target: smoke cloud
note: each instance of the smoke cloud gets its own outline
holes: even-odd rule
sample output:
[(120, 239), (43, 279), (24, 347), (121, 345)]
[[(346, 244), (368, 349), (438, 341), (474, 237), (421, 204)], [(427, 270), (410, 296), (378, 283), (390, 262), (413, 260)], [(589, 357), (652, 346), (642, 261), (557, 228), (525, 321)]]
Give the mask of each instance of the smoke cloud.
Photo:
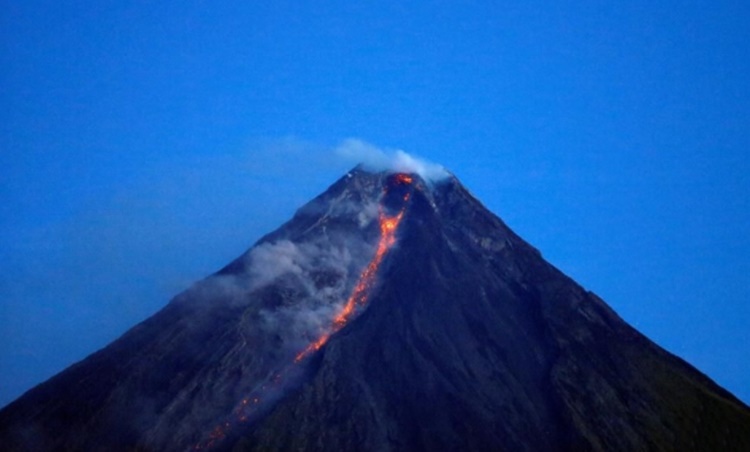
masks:
[(348, 243), (341, 245), (328, 242), (316, 243), (294, 243), (286, 240), (260, 245), (252, 250), (249, 256), (250, 262), (249, 273), (251, 290), (258, 290), (269, 284), (276, 284), (296, 294), (281, 306), (271, 309), (264, 309), (260, 313), (265, 329), (279, 335), (288, 346), (294, 349), (302, 347), (323, 333), (330, 327), (332, 320), (342, 307), (357, 275), (357, 270), (371, 252), (371, 246), (363, 242), (350, 239)]
[(309, 266), (312, 257), (305, 253), (297, 246), (293, 243), (287, 240), (283, 240), (275, 243), (265, 243), (258, 246), (250, 252), (250, 258), (252, 262), (250, 269), (250, 273), (252, 280), (252, 286), (255, 288), (260, 287), (272, 282), (279, 277), (287, 273), (298, 276), (303, 276), (305, 272), (305, 268)]
[[(372, 233), (377, 227), (364, 228), (377, 213), (368, 201), (355, 202), (343, 199), (323, 214), (328, 221), (330, 234), (301, 237), (285, 237), (259, 243), (240, 258), (239, 264), (233, 273), (214, 275), (191, 289), (183, 301), (205, 306), (220, 303), (241, 314), (242, 319), (235, 332), (237, 339), (232, 360), (244, 376), (240, 383), (232, 382), (238, 405), (213, 430), (229, 435), (236, 424), (243, 423), (248, 425), (260, 417), (291, 389), (297, 387), (307, 368), (296, 362), (295, 357), (312, 342), (331, 332), (333, 321), (345, 304), (363, 268), (375, 252)], [(351, 217), (358, 206), (363, 218), (337, 227), (336, 216)], [(202, 445), (212, 442), (203, 438)]]
[(436, 182), (450, 176), (448, 171), (442, 166), (411, 155), (402, 150), (396, 149), (382, 149), (359, 139), (351, 138), (343, 141), (335, 150), (336, 154), (348, 160), (363, 164), (368, 170), (379, 171), (388, 170), (398, 172), (416, 173), (425, 180), (432, 182)]
[[(244, 270), (233, 274), (215, 275), (197, 284), (179, 298), (203, 307), (208, 307), (220, 303), (236, 307), (256, 306), (250, 310), (256, 312), (261, 321), (259, 334), (280, 337), (284, 349), (290, 353), (296, 353), (329, 329), (334, 318), (344, 305), (361, 270), (374, 252), (374, 245), (364, 238), (362, 225), (371, 223), (371, 216), (361, 212), (363, 218), (359, 218), (359, 233), (349, 234), (344, 232), (306, 242), (295, 242), (285, 239), (260, 243), (243, 256)], [(368, 203), (363, 203), (362, 208), (370, 207)], [(273, 288), (270, 292), (266, 289), (269, 285)]]

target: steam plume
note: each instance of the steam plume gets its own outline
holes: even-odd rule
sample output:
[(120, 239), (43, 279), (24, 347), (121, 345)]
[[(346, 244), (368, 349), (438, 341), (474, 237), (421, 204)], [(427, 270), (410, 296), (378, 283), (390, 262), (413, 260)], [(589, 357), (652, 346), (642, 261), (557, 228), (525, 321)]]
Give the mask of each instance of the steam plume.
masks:
[(361, 140), (350, 138), (343, 141), (335, 150), (338, 155), (348, 160), (363, 164), (368, 170), (379, 171), (387, 170), (395, 172), (415, 173), (424, 179), (432, 182), (436, 182), (449, 176), (448, 172), (442, 166), (411, 155), (402, 150), (396, 149), (383, 149)]

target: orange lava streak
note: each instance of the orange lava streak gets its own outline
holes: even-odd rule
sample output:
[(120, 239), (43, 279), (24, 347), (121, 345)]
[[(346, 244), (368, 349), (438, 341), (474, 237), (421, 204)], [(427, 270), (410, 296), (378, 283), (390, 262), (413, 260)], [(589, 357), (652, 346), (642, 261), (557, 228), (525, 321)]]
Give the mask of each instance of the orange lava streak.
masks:
[(399, 173), (394, 176), (395, 182), (403, 184), (407, 184), (407, 185), (412, 183), (413, 179), (410, 175), (403, 173)]
[[(364, 307), (367, 303), (370, 292), (374, 284), (377, 272), (385, 255), (395, 242), (395, 235), (405, 210), (404, 204), (397, 215), (386, 215), (383, 205), (380, 207), (379, 216), (380, 237), (375, 254), (361, 274), (350, 297), (334, 319), (330, 328), (296, 356), (294, 361), (275, 373), (270, 382), (266, 382), (259, 388), (253, 391), (253, 395), (243, 399), (228, 420), (216, 426), (208, 435), (206, 440), (198, 443), (194, 446), (194, 450), (211, 449), (225, 439), (233, 425), (248, 422), (252, 415), (256, 415), (261, 406), (261, 396), (267, 394), (271, 386), (279, 387), (289, 375), (295, 364), (325, 345), (332, 335), (343, 328), (354, 315), (357, 307)], [(413, 181), (412, 176), (402, 173), (394, 175), (391, 181), (398, 185), (410, 185)], [(405, 204), (410, 199), (411, 192), (406, 192), (402, 197)], [(386, 187), (385, 193), (389, 192)]]
[(395, 242), (395, 234), (404, 212), (403, 208), (396, 216), (388, 216), (381, 209), (379, 213), (380, 237), (375, 255), (362, 273), (352, 293), (342, 309), (333, 320), (333, 325), (330, 331), (322, 335), (315, 341), (310, 344), (295, 357), (295, 362), (299, 362), (310, 354), (318, 350), (327, 342), (331, 335), (343, 328), (353, 315), (356, 307), (365, 305), (374, 282), (377, 271), (386, 253)]

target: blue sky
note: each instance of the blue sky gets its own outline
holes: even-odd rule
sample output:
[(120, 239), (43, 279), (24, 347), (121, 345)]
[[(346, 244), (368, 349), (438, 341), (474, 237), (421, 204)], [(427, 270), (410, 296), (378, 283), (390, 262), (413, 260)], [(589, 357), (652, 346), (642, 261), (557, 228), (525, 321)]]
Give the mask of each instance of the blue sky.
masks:
[(403, 149), (446, 166), (479, 198), (558, 267), (603, 298), (632, 325), (750, 402), (750, 329), (750, 158), (750, 4), (741, 1), (523, 2), (266, 2), (72, 2), (30, 1), (5, 3), (0, 19), (0, 329), (0, 405), (104, 345), (157, 310), (191, 282), (213, 272), (291, 216), (295, 208), (324, 189), (352, 165), (335, 158), (330, 150), (347, 137), (357, 137), (382, 147)]

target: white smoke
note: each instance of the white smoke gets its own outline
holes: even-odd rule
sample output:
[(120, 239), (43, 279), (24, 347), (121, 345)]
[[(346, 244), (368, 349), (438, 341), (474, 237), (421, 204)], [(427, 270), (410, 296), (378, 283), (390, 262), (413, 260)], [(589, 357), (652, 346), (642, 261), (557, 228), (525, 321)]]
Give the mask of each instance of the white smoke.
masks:
[(358, 268), (369, 253), (370, 245), (351, 239), (342, 244), (335, 245), (325, 240), (314, 243), (307, 242), (296, 243), (286, 240), (260, 244), (251, 251), (247, 257), (249, 265), (247, 273), (249, 278), (247, 290), (252, 291), (260, 289), (269, 284), (277, 284), (286, 291), (296, 288), (294, 296), (282, 305), (269, 309), (262, 309), (259, 313), (266, 331), (274, 331), (290, 348), (299, 349), (318, 337), (327, 330), (347, 299), (353, 274), (352, 267)]
[(362, 163), (366, 169), (374, 171), (382, 171), (387, 170), (397, 172), (415, 173), (427, 181), (436, 182), (450, 176), (443, 166), (413, 156), (400, 149), (382, 149), (371, 144), (355, 138), (350, 138), (343, 141), (335, 150), (336, 154), (348, 160), (358, 163)]
[(378, 217), (379, 207), (378, 203), (370, 201), (364, 203), (357, 214), (357, 218), (360, 228), (363, 228), (372, 222), (376, 218)]
[(251, 279), (251, 286), (253, 289), (267, 285), (284, 274), (292, 274), (300, 277), (304, 276), (305, 270), (310, 264), (312, 257), (311, 253), (305, 253), (295, 244), (287, 240), (283, 240), (273, 243), (264, 243), (259, 245), (252, 250), (249, 257), (252, 262), (249, 272)]

